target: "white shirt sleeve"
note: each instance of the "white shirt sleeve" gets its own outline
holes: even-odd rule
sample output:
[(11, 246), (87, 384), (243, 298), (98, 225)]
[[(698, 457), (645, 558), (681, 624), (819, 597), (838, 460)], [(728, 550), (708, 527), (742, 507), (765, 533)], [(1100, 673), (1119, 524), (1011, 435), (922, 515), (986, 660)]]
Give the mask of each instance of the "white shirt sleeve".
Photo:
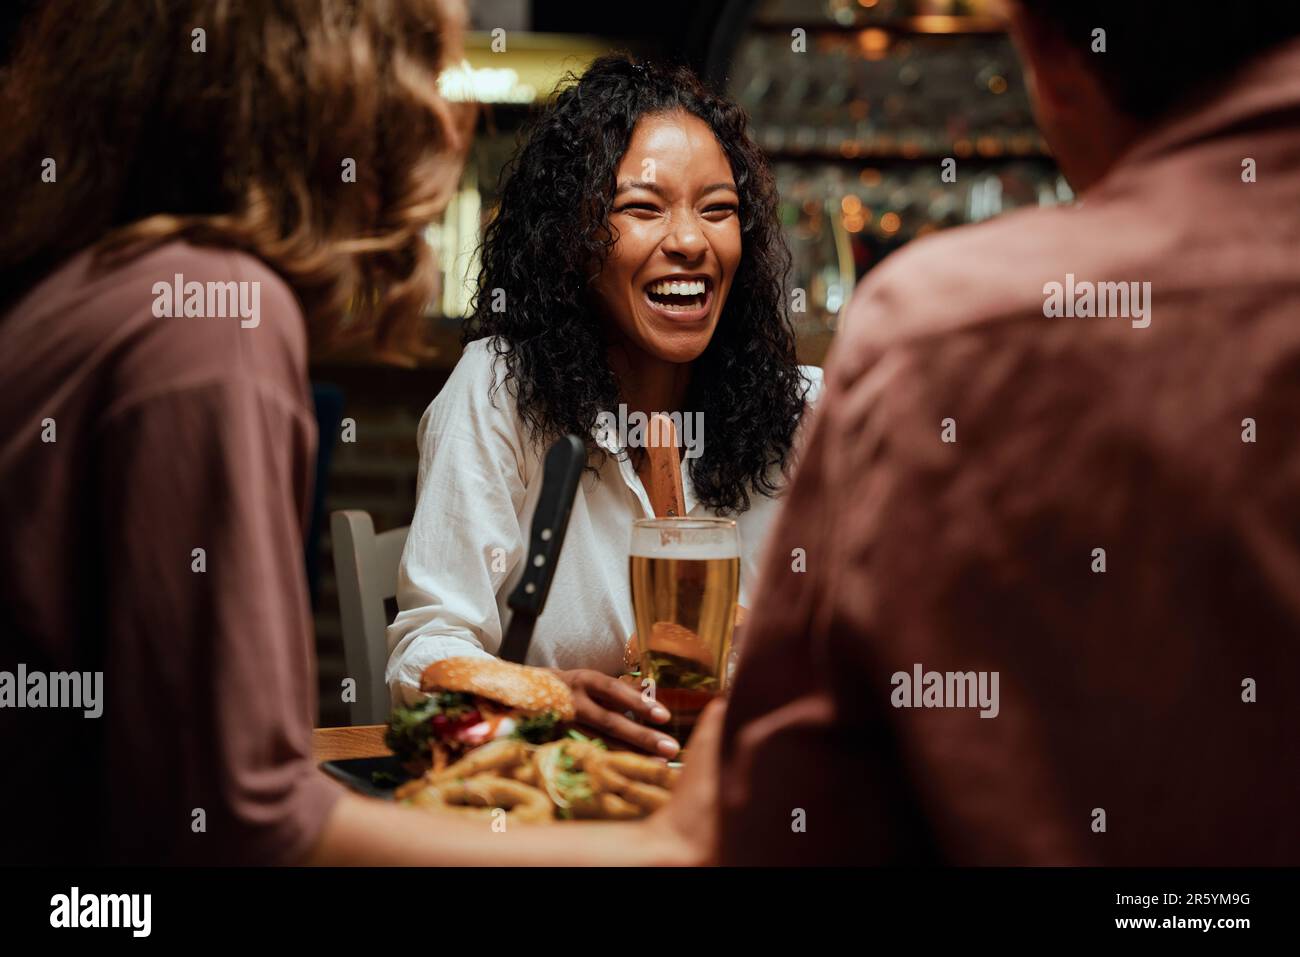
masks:
[(493, 657), (499, 650), (503, 632), (497, 596), (502, 584), (526, 557), (526, 540), (519, 521), (526, 489), (524, 440), (513, 405), (502, 386), (493, 399), (489, 393), (500, 368), (485, 341), (470, 344), (445, 386), (421, 419), (419, 438), (420, 459), (417, 504), (400, 566), (397, 593), (399, 612), (388, 632), (391, 651), (385, 677), (396, 703), (409, 704), (424, 697), (418, 690), (421, 672), (434, 661), (455, 656)]
[(824, 376), (822, 367), (802, 365), (800, 371), (808, 381), (804, 395), (809, 410), (815, 407), (819, 402), (824, 390)]

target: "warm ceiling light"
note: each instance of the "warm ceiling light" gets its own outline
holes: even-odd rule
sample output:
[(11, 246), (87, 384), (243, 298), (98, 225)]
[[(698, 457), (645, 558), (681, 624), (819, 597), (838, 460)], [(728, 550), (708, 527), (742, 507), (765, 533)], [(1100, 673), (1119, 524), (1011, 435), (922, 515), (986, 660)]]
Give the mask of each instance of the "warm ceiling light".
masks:
[(892, 43), (892, 39), (888, 31), (877, 28), (871, 28), (860, 31), (857, 39), (860, 50), (867, 55), (882, 55), (888, 51)]

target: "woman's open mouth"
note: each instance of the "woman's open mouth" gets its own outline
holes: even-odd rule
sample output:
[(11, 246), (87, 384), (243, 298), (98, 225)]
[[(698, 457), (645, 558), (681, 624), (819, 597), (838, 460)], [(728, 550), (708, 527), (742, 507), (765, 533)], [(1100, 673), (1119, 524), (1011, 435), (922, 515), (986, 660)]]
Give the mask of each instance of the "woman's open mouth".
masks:
[(706, 277), (662, 279), (647, 284), (644, 291), (646, 302), (653, 311), (671, 320), (679, 322), (689, 322), (701, 320), (709, 314), (713, 295), (713, 281)]

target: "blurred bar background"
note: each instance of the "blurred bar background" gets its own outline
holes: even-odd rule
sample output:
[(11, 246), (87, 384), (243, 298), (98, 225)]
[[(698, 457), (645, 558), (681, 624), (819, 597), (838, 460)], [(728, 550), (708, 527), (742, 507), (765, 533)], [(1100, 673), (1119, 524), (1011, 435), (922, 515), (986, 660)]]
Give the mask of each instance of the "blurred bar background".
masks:
[[(316, 613), (321, 687), (321, 725), (347, 723), (339, 685), (345, 674), (326, 516), (337, 508), (369, 510), (379, 531), (409, 523), (415, 505), (418, 419), (459, 357), (460, 321), (467, 311), (483, 226), (493, 214), (501, 175), (525, 122), (569, 70), (578, 73), (601, 52), (618, 51), (683, 60), (742, 104), (751, 115), (753, 133), (772, 160), (782, 197), (781, 214), (794, 260), (789, 285), (806, 291), (807, 312), (794, 314), (801, 360), (820, 365), (835, 332), (837, 316), (856, 282), (887, 254), (915, 238), (949, 226), (978, 221), (1016, 207), (1069, 201), (1072, 197), (1035, 128), (1020, 68), (993, 0), (675, 0), (657, 4), (651, 17), (641, 5), (608, 4), (603, 10), (537, 0), (470, 0), (469, 73), (448, 80), (447, 96), (472, 95), (483, 104), (473, 151), (456, 199), (428, 235), (441, 264), (443, 282), (427, 319), (423, 353), (402, 368), (368, 355), (342, 355), (320, 360), (313, 367), (322, 427), (318, 521), (308, 548)], [(339, 416), (356, 421), (355, 441), (340, 442)], [(956, 182), (941, 180), (943, 159), (957, 160)], [(505, 51), (492, 51), (492, 30), (505, 29)], [(806, 53), (794, 53), (795, 29), (803, 30)]]
[[(367, 353), (337, 354), (315, 360), (311, 371), (321, 429), (317, 497), (306, 562), (313, 595), (320, 667), (320, 724), (347, 724), (339, 687), (345, 672), (327, 516), (334, 509), (355, 508), (370, 512), (379, 531), (409, 523), (415, 505), (418, 419), (459, 358), (460, 320), (467, 312), (483, 226), (493, 214), (500, 178), (525, 123), (568, 71), (579, 73), (597, 56), (610, 50), (685, 61), (749, 110), (753, 133), (772, 160), (782, 199), (780, 212), (794, 260), (789, 285), (806, 291), (807, 311), (793, 314), (802, 361), (820, 365), (835, 332), (838, 315), (855, 283), (888, 253), (924, 234), (1028, 205), (1058, 203), (1072, 198), (1033, 124), (1023, 79), (995, 0), (662, 0), (651, 8), (637, 4), (575, 5), (549, 0), (468, 0), (471, 18), (467, 49), (468, 70), (447, 76), (444, 91), (451, 98), (471, 97), (483, 103), (472, 153), (454, 202), (428, 235), (441, 263), (441, 283), (422, 332), (423, 345), (401, 364)], [(22, 14), (40, 0), (10, 0), (0, 19), (6, 49)], [(956, 182), (940, 178), (946, 157), (957, 160)], [(492, 49), (495, 30), (504, 30), (505, 50)]]

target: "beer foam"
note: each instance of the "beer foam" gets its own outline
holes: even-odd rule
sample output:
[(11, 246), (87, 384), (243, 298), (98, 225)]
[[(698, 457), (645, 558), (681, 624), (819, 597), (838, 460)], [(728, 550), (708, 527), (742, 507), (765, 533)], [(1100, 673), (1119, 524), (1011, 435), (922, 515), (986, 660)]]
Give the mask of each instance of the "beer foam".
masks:
[(738, 547), (720, 542), (689, 542), (673, 541), (658, 544), (652, 541), (645, 541), (643, 536), (636, 536), (644, 540), (633, 542), (630, 549), (630, 556), (648, 558), (682, 560), (719, 560), (739, 558)]

